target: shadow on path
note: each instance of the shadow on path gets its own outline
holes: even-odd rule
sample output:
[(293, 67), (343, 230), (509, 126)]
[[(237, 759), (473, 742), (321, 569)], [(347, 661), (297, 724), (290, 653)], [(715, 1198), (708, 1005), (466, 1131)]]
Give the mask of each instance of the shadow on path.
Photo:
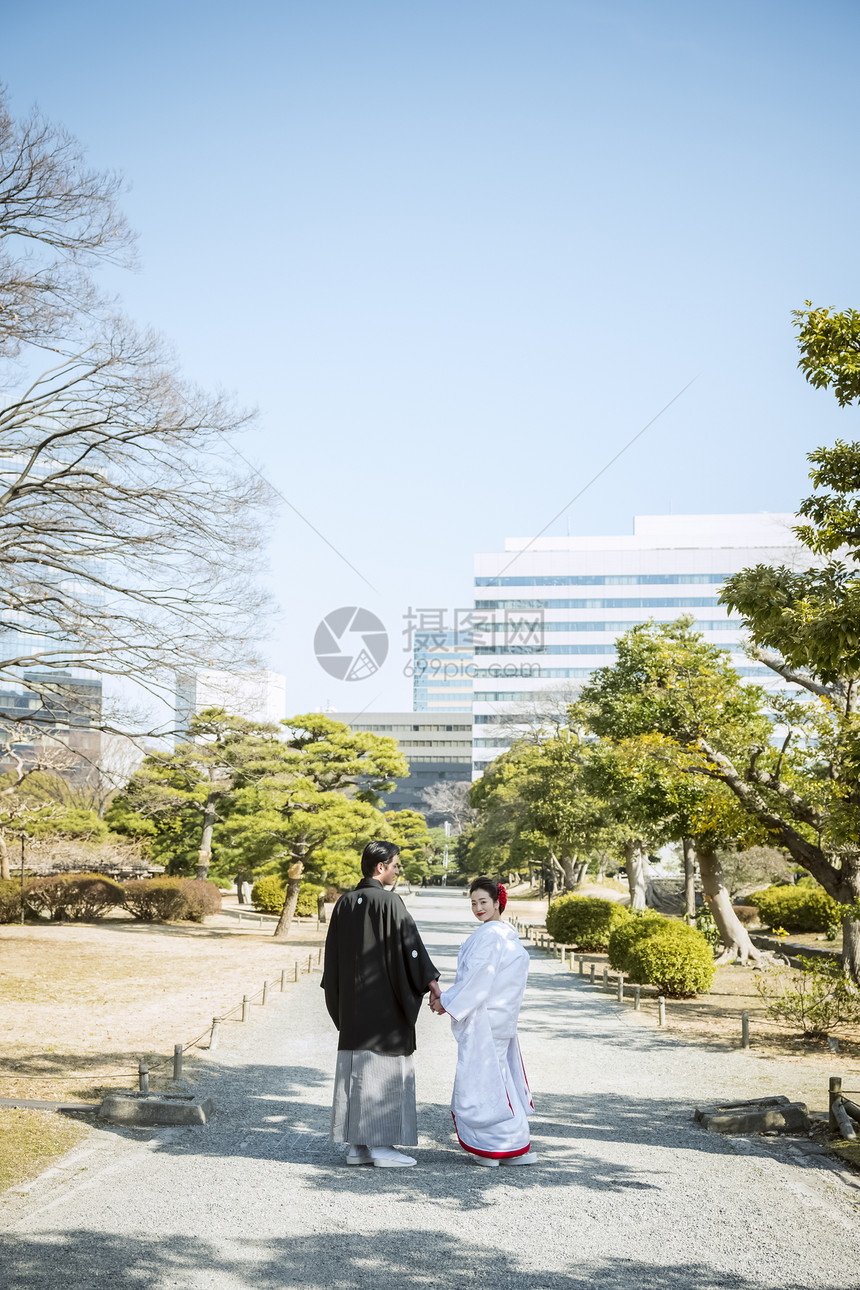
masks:
[[(217, 1244), (198, 1238), (171, 1236), (145, 1238), (71, 1230), (56, 1238), (5, 1235), (0, 1262), (5, 1290), (52, 1290), (57, 1287), (89, 1287), (95, 1284), (129, 1287), (206, 1286), (283, 1290), (287, 1287), (331, 1287), (335, 1290), (367, 1290), (371, 1287), (440, 1285), (450, 1287), (485, 1285), (535, 1290), (808, 1290), (790, 1277), (776, 1281), (715, 1272), (699, 1265), (657, 1265), (633, 1259), (577, 1260), (574, 1252), (563, 1271), (529, 1268), (514, 1257), (478, 1243), (473, 1232), (462, 1239), (449, 1233), (411, 1228), (368, 1237), (360, 1234), (311, 1235), (262, 1241), (244, 1240)], [(820, 1290), (846, 1290), (841, 1284), (820, 1282)]]

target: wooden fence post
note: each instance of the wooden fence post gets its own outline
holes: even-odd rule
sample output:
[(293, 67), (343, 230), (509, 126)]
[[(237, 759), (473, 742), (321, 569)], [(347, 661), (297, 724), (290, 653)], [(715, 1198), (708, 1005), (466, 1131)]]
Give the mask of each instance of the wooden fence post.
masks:
[(657, 1001), (658, 1003), (658, 1023), (661, 1027), (665, 1025), (665, 999), (663, 996), (659, 996)]
[(250, 1007), (250, 1003), (249, 996), (245, 995), (244, 994), (242, 1002), (242, 1017), (241, 1019), (243, 1023), (249, 1021)]
[(266, 1005), (268, 998), (268, 992), (269, 984), (266, 979), (263, 984), (262, 991), (262, 998), (261, 1002), (262, 1006)]
[(214, 1017), (212, 1020), (212, 1025), (210, 1034), (209, 1049), (211, 1051), (215, 1050), (218, 1046), (220, 1037), (220, 1018)]
[(299, 969), (298, 960), (296, 960), (294, 964), (294, 981), (298, 983), (299, 977)]
[(141, 1058), (139, 1061), (138, 1073), (139, 1081), (139, 1092), (143, 1095), (149, 1095), (149, 1071), (145, 1060)]
[(641, 987), (638, 983), (634, 988), (634, 1010), (639, 1011), (641, 1007)]
[(623, 972), (619, 974), (617, 986), (617, 1000), (620, 1004), (624, 1002), (624, 974)]
[(839, 1125), (835, 1115), (835, 1104), (841, 1098), (842, 1082), (841, 1077), (834, 1076), (829, 1078), (829, 1126), (832, 1131), (836, 1132), (840, 1131)]
[(286, 969), (282, 969), (280, 979), (280, 988), (281, 992), (284, 992), (286, 984)]
[(750, 1049), (750, 1044), (749, 1011), (742, 1011), (741, 1017), (742, 1029), (742, 1045), (743, 1049)]
[(182, 1079), (183, 1069), (183, 1045), (179, 1043), (174, 1045), (173, 1066), (173, 1080), (178, 1081)]

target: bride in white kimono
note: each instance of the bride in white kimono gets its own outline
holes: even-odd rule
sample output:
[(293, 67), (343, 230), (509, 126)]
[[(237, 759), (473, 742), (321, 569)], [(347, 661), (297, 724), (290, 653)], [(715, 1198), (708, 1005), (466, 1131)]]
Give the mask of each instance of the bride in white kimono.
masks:
[(502, 885), (482, 876), (470, 885), (472, 911), (481, 924), (464, 942), (459, 951), (455, 984), (430, 1005), (438, 1015), (448, 1012), (459, 1050), (452, 1101), (452, 1114), (459, 1142), (476, 1164), (488, 1166), (532, 1164), (537, 1157), (531, 1149), (528, 1117), (534, 1109), (519, 1047), (516, 1025), (528, 975), (529, 957), (512, 925), (500, 919), (508, 897)]

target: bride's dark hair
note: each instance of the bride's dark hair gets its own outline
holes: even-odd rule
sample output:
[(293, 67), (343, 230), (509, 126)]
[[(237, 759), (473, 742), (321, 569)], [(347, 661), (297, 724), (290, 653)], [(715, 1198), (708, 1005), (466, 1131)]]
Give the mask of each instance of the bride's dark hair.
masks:
[(499, 886), (498, 882), (486, 876), (479, 876), (470, 884), (469, 893), (472, 894), (477, 890), (481, 890), (489, 894), (494, 904), (499, 904)]

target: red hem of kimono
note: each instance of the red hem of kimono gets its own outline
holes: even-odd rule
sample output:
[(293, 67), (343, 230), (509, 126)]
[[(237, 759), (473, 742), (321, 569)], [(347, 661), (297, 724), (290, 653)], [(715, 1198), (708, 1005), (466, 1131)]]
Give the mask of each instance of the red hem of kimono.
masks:
[(517, 1157), (525, 1154), (529, 1152), (531, 1148), (530, 1142), (523, 1148), (508, 1152), (497, 1152), (485, 1151), (468, 1145), (461, 1139), (457, 1129), (456, 1116), (452, 1110), (452, 1118), (454, 1122), (455, 1130), (459, 1144), (464, 1150), (470, 1153), (484, 1158), (505, 1159)]

